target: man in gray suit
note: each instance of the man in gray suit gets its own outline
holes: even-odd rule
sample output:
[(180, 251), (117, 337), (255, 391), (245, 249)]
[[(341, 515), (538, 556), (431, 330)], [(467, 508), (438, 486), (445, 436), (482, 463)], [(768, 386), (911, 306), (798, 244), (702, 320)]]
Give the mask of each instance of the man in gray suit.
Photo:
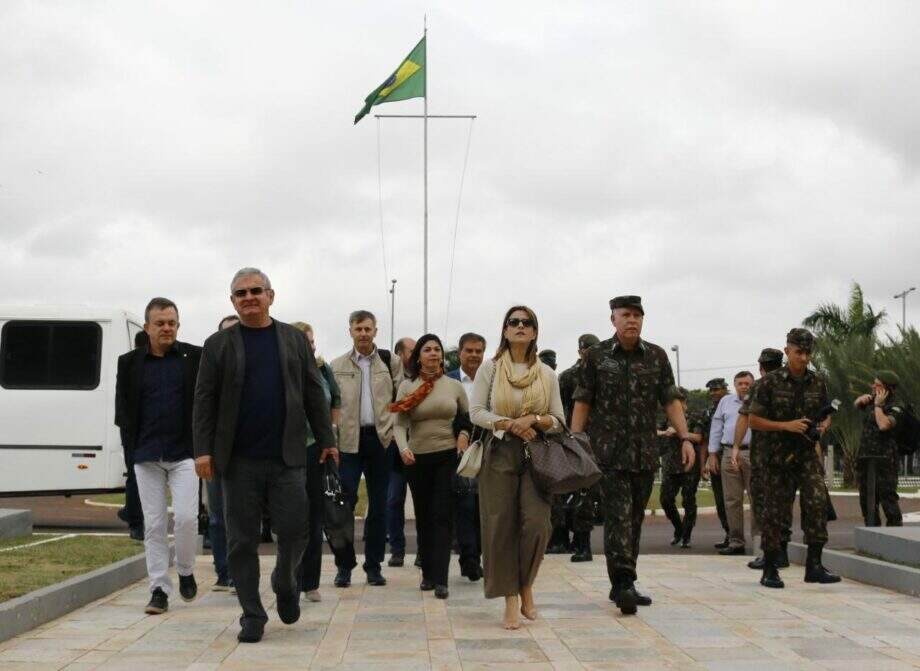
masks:
[(258, 550), (263, 507), (266, 503), (278, 540), (277, 559), (271, 580), (280, 619), (290, 625), (300, 617), (299, 594), (295, 573), (304, 552), (307, 511), (305, 469), (319, 466), (307, 463), (307, 421), (321, 449), (320, 461), (338, 457), (328, 408), (319, 371), (302, 332), (268, 316), (275, 296), (268, 277), (255, 267), (238, 270), (231, 283), (231, 300), (241, 322), (208, 338), (204, 344), (196, 389), (193, 423), (196, 469), (200, 478), (211, 479), (215, 471), (222, 477), (228, 546), (228, 566), (242, 610), (240, 642), (259, 642), (268, 619), (259, 595), (260, 572)]

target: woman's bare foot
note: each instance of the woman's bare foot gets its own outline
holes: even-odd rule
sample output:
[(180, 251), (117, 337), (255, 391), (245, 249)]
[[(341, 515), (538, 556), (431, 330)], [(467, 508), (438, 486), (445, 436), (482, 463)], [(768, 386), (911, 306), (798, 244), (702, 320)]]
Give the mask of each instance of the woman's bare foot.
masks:
[(532, 586), (526, 586), (521, 588), (521, 606), (520, 613), (526, 618), (530, 620), (535, 620), (537, 617), (537, 610), (534, 602), (534, 598)]
[(520, 629), (520, 622), (518, 614), (519, 606), (519, 600), (518, 596), (512, 596), (508, 597), (505, 597), (505, 611), (503, 619), (503, 625), (505, 629), (512, 630)]

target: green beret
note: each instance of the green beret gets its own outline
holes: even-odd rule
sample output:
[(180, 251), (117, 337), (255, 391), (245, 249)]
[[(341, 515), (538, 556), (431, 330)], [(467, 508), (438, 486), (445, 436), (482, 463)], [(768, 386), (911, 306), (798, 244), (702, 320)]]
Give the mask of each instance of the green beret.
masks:
[(812, 333), (808, 330), (804, 328), (793, 328), (787, 335), (786, 340), (787, 344), (799, 347), (801, 349), (807, 352), (811, 352), (814, 346), (815, 339)]
[(598, 337), (592, 334), (584, 334), (578, 338), (578, 349), (583, 350), (588, 348), (599, 343), (600, 341)]
[(613, 298), (609, 301), (610, 309), (614, 310), (618, 308), (633, 308), (639, 310), (644, 316), (644, 309), (641, 302), (641, 297), (633, 295), (626, 295)]
[(876, 372), (875, 377), (881, 382), (888, 387), (897, 386), (900, 384), (900, 378), (894, 371), (888, 370), (880, 370)]
[(780, 350), (772, 348), (764, 348), (761, 352), (757, 361), (761, 364), (777, 363), (781, 363), (783, 359), (783, 352)]

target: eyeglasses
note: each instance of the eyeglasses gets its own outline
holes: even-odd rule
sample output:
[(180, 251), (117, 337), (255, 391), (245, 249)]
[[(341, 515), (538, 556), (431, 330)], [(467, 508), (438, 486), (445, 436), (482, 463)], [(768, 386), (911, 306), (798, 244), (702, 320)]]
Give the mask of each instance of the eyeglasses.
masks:
[(509, 318), (506, 323), (508, 326), (516, 328), (517, 327), (522, 326), (526, 328), (534, 327), (534, 320), (527, 318), (523, 319), (519, 318)]
[(258, 296), (263, 294), (265, 290), (263, 287), (257, 287), (236, 289), (232, 292), (233, 296), (238, 298), (242, 298), (249, 294), (253, 296)]

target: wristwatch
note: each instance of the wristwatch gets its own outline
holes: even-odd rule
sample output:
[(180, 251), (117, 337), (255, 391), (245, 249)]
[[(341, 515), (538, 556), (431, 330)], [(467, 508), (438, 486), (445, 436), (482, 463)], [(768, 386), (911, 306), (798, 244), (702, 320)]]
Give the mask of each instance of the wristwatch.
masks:
[(538, 414), (535, 415), (536, 422), (537, 424), (541, 423), (542, 419), (542, 417)]

